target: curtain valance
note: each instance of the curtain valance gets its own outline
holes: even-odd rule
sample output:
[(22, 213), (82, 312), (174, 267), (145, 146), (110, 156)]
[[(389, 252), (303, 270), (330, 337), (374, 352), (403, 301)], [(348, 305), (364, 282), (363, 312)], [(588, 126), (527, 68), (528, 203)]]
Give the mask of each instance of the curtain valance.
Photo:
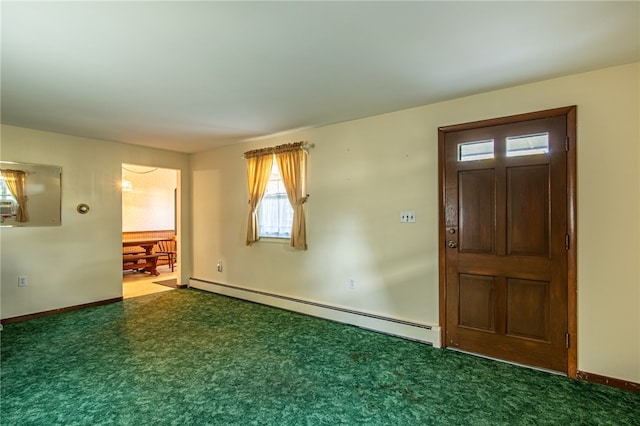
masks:
[(300, 150), (304, 150), (306, 143), (307, 142), (301, 141), (292, 143), (280, 145), (248, 151), (244, 153), (244, 158), (248, 159), (250, 158), (267, 155), (271, 155), (286, 152), (296, 151)]

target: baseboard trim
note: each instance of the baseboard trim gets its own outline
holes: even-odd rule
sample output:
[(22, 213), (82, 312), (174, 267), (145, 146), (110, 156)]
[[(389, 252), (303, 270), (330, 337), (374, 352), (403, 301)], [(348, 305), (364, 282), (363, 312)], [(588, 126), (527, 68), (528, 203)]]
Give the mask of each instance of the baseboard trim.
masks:
[(118, 297), (116, 298), (108, 299), (84, 304), (55, 309), (36, 313), (13, 317), (5, 318), (0, 320), (0, 324), (4, 325), (24, 321), (68, 312), (92, 307), (105, 305), (122, 301), (123, 297)]
[(577, 371), (577, 378), (583, 380), (590, 382), (609, 386), (638, 393), (640, 393), (640, 383), (637, 383), (621, 379), (614, 378), (587, 372), (581, 371)]
[(189, 287), (262, 304), (338, 322), (348, 324), (375, 331), (421, 342), (437, 347), (441, 347), (440, 336), (440, 327), (436, 325), (429, 325), (350, 309), (268, 292), (232, 285), (219, 283), (191, 277), (189, 283)]

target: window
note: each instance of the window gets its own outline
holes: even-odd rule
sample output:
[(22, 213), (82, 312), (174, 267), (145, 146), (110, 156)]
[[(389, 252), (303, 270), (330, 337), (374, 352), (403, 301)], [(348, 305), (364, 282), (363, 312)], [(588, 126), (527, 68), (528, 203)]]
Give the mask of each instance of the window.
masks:
[(477, 141), (463, 143), (458, 145), (458, 161), (471, 161), (494, 158), (494, 139)]
[(15, 199), (9, 190), (4, 180), (0, 174), (0, 216), (4, 219), (16, 216), (17, 203)]
[[(514, 136), (506, 138), (506, 157), (512, 157), (545, 154), (549, 153), (549, 133), (534, 134)], [(458, 161), (463, 162), (490, 159), (494, 159), (494, 139), (475, 141), (462, 143), (458, 145)]]
[[(281, 238), (289, 240), (289, 245), (297, 250), (307, 250), (306, 237), (305, 204), (308, 198), (306, 191), (306, 157), (307, 153), (303, 146), (307, 143), (303, 141), (245, 152), (245, 157), (247, 161), (247, 179), (249, 194), (249, 215), (247, 224), (246, 245), (252, 245), (262, 237)], [(277, 161), (274, 166), (274, 156)]]
[(259, 236), (271, 238), (290, 238), (293, 221), (293, 209), (288, 199), (287, 193), (275, 160), (274, 160), (268, 185), (264, 196), (258, 209)]
[(549, 151), (549, 133), (541, 133), (539, 134), (525, 135), (521, 136), (509, 137), (506, 140), (506, 151), (507, 157), (522, 156), (542, 154), (547, 154)]

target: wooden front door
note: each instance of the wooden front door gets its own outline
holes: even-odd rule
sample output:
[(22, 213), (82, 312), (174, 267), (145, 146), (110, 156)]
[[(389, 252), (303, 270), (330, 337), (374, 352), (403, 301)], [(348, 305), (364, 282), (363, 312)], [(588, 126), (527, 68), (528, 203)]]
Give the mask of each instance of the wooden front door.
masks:
[(449, 347), (532, 366), (567, 373), (569, 340), (568, 307), (568, 250), (570, 245), (567, 158), (569, 146), (567, 112), (551, 116), (541, 113), (441, 129), (440, 139), (443, 207), (441, 226), (441, 274), (442, 284), (441, 307), (444, 311), (444, 344)]

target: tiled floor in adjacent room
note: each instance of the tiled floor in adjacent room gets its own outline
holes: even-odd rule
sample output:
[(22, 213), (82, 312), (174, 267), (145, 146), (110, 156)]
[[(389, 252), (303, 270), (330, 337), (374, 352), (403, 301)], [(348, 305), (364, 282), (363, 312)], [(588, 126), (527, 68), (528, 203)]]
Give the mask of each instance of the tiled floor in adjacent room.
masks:
[(155, 293), (173, 290), (173, 288), (165, 285), (157, 284), (154, 282), (177, 279), (177, 272), (172, 272), (167, 264), (157, 267), (160, 276), (153, 276), (147, 273), (144, 273), (132, 271), (123, 271), (123, 298), (125, 299)]

